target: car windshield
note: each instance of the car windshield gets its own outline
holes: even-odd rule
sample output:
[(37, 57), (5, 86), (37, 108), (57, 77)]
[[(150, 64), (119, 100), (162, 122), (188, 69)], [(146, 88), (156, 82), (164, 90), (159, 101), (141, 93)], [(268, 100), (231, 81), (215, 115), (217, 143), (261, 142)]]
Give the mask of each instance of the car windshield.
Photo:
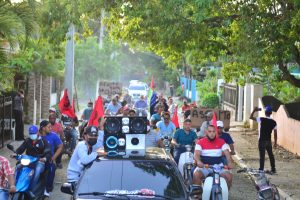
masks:
[(145, 90), (145, 86), (141, 85), (130, 85), (129, 88), (129, 90)]
[(107, 192), (119, 190), (131, 192), (139, 190), (146, 189), (153, 191), (157, 195), (168, 197), (172, 199), (185, 199), (185, 188), (178, 177), (175, 166), (166, 161), (156, 160), (102, 160), (100, 161), (95, 161), (91, 167), (85, 170), (83, 176), (78, 185), (77, 194), (93, 192)]

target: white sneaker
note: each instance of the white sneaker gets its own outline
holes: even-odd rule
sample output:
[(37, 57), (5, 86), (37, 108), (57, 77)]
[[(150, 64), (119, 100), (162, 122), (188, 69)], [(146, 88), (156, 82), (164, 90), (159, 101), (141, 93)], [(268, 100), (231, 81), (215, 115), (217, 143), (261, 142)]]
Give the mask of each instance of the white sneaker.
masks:
[(45, 196), (49, 197), (50, 195), (46, 190), (45, 188), (44, 192), (44, 196)]

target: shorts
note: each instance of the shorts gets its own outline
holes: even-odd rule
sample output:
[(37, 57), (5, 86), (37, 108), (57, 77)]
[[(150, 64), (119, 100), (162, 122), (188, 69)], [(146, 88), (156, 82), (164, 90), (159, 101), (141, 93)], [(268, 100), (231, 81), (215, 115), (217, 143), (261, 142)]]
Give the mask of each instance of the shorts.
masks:
[[(202, 174), (204, 177), (205, 178), (214, 172), (213, 171), (211, 168), (202, 168), (196, 167), (195, 171), (197, 171), (201, 173), (202, 173)], [(227, 169), (222, 169), (220, 173), (220, 175), (223, 174), (227, 173), (231, 173), (231, 171)]]

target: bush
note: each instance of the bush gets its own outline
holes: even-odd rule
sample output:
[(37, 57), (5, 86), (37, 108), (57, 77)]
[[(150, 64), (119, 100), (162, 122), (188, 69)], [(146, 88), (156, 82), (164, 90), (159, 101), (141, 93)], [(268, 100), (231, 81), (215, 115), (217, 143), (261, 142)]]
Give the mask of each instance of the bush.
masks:
[(181, 86), (178, 86), (176, 89), (175, 95), (178, 96), (183, 96), (183, 94)]
[(204, 95), (201, 102), (202, 102), (202, 106), (207, 108), (211, 108), (213, 109), (219, 107), (219, 98), (217, 94), (215, 93), (208, 93)]

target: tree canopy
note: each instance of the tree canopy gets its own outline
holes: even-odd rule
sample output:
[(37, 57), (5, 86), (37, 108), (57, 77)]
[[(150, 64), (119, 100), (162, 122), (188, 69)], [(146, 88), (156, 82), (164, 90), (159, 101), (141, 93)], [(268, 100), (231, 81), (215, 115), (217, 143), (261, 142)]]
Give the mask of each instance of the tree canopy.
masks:
[(259, 1), (253, 0), (190, 0), (186, 1), (178, 0), (157, 0), (149, 1), (145, 0), (137, 1), (130, 0), (126, 1), (116, 1), (108, 6), (109, 14), (107, 21), (109, 32), (113, 38), (128, 42), (134, 45), (144, 45), (148, 48), (164, 58), (167, 63), (174, 66), (182, 62), (184, 56), (190, 64), (212, 61), (221, 60), (224, 65), (224, 75), (227, 81), (233, 80), (241, 78), (246, 80), (248, 72), (255, 68), (278, 67), (281, 74), (280, 78), (287, 81), (295, 86), (300, 87), (300, 80), (289, 73), (289, 63), (295, 63), (300, 64), (300, 45), (298, 36), (300, 24), (300, 3), (296, 0), (263, 0)]

